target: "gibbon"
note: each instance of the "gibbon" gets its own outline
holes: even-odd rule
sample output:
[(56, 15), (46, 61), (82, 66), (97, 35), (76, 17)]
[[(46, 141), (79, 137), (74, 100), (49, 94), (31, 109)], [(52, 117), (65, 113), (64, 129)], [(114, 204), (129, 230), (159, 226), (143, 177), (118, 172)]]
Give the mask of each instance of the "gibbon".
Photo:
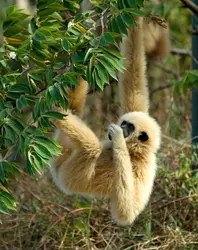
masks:
[[(142, 25), (142, 19), (137, 19), (137, 26), (130, 28), (128, 36), (123, 39), (122, 50), (123, 54), (126, 59), (123, 63), (126, 70), (119, 75), (119, 87), (121, 106), (123, 114), (116, 124), (110, 124), (107, 134), (109, 138), (101, 142), (93, 132), (81, 119), (82, 112), (86, 97), (87, 84), (81, 77), (79, 80), (80, 84), (73, 90), (68, 93), (69, 101), (69, 111), (65, 112), (66, 116), (63, 120), (54, 120), (53, 122), (57, 129), (55, 133), (55, 139), (59, 142), (62, 147), (62, 154), (51, 161), (51, 171), (54, 181), (61, 190), (67, 194), (74, 193), (108, 198), (110, 202), (111, 212), (114, 219), (121, 225), (127, 225), (131, 224), (144, 208), (148, 201), (152, 190), (156, 169), (156, 153), (159, 148), (161, 135), (160, 128), (156, 121), (148, 115), (148, 111), (149, 105), (147, 83), (145, 72), (145, 64)], [(64, 112), (61, 108), (59, 112)]]

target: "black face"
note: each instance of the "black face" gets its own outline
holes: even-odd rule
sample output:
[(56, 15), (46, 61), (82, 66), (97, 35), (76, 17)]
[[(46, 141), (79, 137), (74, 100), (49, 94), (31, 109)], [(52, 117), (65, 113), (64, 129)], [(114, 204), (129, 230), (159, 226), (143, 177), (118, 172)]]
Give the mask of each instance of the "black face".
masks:
[(121, 123), (121, 127), (123, 131), (124, 138), (127, 138), (131, 133), (135, 131), (135, 126), (133, 124), (126, 121), (124, 121)]

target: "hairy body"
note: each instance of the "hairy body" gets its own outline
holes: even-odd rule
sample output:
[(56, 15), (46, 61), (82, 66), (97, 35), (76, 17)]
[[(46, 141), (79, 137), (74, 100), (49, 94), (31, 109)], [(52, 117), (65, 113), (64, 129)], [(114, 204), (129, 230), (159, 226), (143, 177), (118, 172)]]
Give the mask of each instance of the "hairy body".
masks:
[(122, 47), (124, 56), (127, 58), (123, 63), (126, 69), (124, 73), (120, 74), (119, 86), (122, 111), (124, 113), (116, 124), (111, 124), (108, 129), (108, 134), (109, 140), (100, 141), (93, 132), (80, 118), (85, 100), (86, 96), (87, 84), (81, 79), (79, 79), (80, 83), (74, 90), (69, 92), (69, 108), (70, 110), (64, 120), (55, 120), (54, 123), (57, 128), (55, 139), (62, 145), (62, 155), (54, 159), (51, 164), (51, 170), (54, 180), (61, 190), (67, 193), (75, 193), (88, 194), (100, 197), (107, 197), (110, 201), (112, 215), (118, 223), (124, 225), (132, 223), (139, 213), (143, 210), (149, 199), (152, 189), (156, 168), (156, 153), (160, 144), (160, 128), (154, 119), (149, 116), (148, 111), (149, 104), (145, 73), (144, 50), (142, 28), (142, 20), (138, 20), (138, 26), (130, 28), (128, 37), (124, 39)]

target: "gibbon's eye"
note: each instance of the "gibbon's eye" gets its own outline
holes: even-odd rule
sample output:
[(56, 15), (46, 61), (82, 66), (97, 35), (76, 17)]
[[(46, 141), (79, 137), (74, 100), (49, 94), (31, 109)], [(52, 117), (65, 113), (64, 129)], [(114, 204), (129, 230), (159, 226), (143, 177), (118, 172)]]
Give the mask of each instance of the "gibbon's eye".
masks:
[(146, 132), (141, 132), (139, 136), (138, 135), (138, 140), (141, 140), (139, 141), (144, 142), (148, 140), (149, 138)]
[(133, 131), (134, 133), (135, 127), (133, 124), (126, 121), (124, 121), (121, 123), (121, 127), (123, 131), (124, 138), (128, 137)]

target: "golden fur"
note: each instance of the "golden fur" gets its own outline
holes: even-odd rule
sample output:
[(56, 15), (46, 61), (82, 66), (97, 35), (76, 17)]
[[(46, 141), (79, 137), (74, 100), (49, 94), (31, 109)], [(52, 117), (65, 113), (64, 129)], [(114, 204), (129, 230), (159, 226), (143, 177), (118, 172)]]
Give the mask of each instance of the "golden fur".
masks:
[[(124, 73), (120, 74), (119, 86), (120, 92), (121, 105), (123, 113), (117, 124), (111, 124), (108, 130), (111, 140), (100, 141), (92, 131), (79, 117), (81, 113), (82, 109), (75, 114), (73, 112), (83, 107), (85, 99), (85, 93), (87, 89), (86, 83), (81, 79), (78, 87), (69, 93), (69, 97), (70, 101), (69, 106), (70, 110), (64, 120), (55, 120), (54, 123), (57, 128), (55, 139), (62, 145), (62, 155), (54, 159), (51, 163), (51, 170), (54, 180), (63, 192), (68, 193), (72, 193), (89, 194), (98, 197), (105, 197), (109, 199), (111, 208), (112, 215), (117, 222), (123, 225), (131, 224), (138, 215), (144, 208), (148, 201), (151, 193), (156, 170), (156, 153), (159, 148), (160, 142), (160, 128), (154, 119), (149, 116), (148, 111), (149, 102), (148, 99), (148, 92), (146, 84), (144, 53), (142, 27), (141, 20), (136, 27), (131, 27), (128, 38), (125, 38), (123, 44), (123, 53), (126, 58), (123, 63), (126, 69)], [(124, 121), (131, 122), (135, 127), (135, 131), (125, 138), (120, 124)], [(140, 141), (139, 136), (144, 131), (148, 136), (148, 140), (144, 141)]]

